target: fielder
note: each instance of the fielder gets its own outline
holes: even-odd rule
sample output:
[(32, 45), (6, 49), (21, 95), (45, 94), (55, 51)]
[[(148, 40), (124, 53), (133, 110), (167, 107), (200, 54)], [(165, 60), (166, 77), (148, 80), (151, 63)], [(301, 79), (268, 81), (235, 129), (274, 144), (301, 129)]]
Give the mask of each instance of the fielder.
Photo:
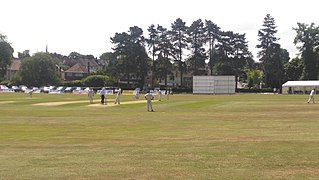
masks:
[(139, 99), (140, 94), (140, 90), (139, 89), (135, 89), (133, 93), (134, 97), (137, 99)]
[(115, 103), (113, 104), (120, 104), (120, 97), (122, 92), (121, 88), (119, 88), (117, 93), (116, 96)]
[(312, 99), (312, 101), (315, 105), (315, 101), (314, 97), (315, 93), (315, 89), (312, 89), (310, 93), (308, 101), (307, 100), (308, 104)]
[(31, 99), (34, 91), (32, 88), (29, 92), (29, 96)]
[(94, 92), (92, 88), (89, 88), (88, 95), (89, 100), (90, 104), (93, 104)]
[(152, 107), (152, 101), (154, 98), (154, 96), (149, 92), (151, 91), (147, 91), (147, 92), (144, 97), (145, 97), (145, 98), (147, 101), (147, 108), (148, 112), (154, 112), (153, 108)]

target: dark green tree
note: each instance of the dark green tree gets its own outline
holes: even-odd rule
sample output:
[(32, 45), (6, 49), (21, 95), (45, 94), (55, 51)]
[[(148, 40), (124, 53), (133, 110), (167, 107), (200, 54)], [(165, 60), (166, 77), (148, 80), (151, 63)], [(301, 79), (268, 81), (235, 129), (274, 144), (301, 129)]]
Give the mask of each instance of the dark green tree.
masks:
[(74, 60), (85, 59), (94, 59), (96, 58), (92, 55), (83, 55), (77, 52), (71, 52), (68, 57), (70, 60)]
[(93, 87), (102, 87), (110, 85), (112, 85), (111, 81), (110, 83), (110, 78), (108, 76), (102, 75), (92, 75), (87, 77), (82, 81), (84, 86)]
[(7, 37), (1, 34), (0, 35), (0, 80), (4, 79), (4, 75), (5, 75), (7, 70), (7, 66), (11, 64), (11, 61), (13, 57), (13, 53), (14, 51), (10, 44), (10, 43), (7, 42)]
[(168, 76), (172, 74), (173, 65), (172, 64), (168, 56), (163, 56), (163, 55), (161, 52), (158, 56), (158, 58), (156, 62), (155, 60), (156, 66), (156, 71), (157, 78), (162, 79), (164, 79), (165, 87), (167, 88), (167, 81)]
[(30, 57), (29, 50), (27, 50), (23, 51), (22, 53), (20, 52), (18, 52), (18, 58), (22, 59), (28, 57)]
[(148, 46), (151, 54), (152, 54), (152, 64), (151, 81), (151, 87), (154, 87), (155, 68), (155, 59), (156, 53), (158, 50), (157, 48), (159, 40), (159, 37), (157, 29), (156, 29), (154, 24), (153, 24), (148, 28), (149, 36), (146, 40)]
[(232, 68), (231, 67), (231, 55), (233, 54), (233, 50), (230, 43), (230, 39), (232, 38), (233, 34), (233, 32), (229, 31), (228, 32), (220, 31), (219, 34), (218, 42), (216, 45), (215, 50), (213, 53), (214, 58), (215, 60), (213, 70), (216, 74), (217, 75), (234, 75), (234, 72)]
[(115, 46), (113, 49), (114, 51), (114, 55), (116, 56), (118, 68), (116, 69), (122, 74), (119, 76), (124, 76), (125, 77), (120, 77), (123, 79), (125, 78), (127, 81), (128, 85), (129, 85), (133, 75), (134, 64), (133, 60), (130, 59), (131, 53), (132, 55), (132, 51), (131, 44), (134, 42), (130, 42), (130, 36), (128, 33), (124, 32), (122, 33), (116, 33), (114, 37), (112, 39), (111, 37), (111, 42), (116, 45)]
[(148, 61), (149, 59), (144, 46), (145, 41), (143, 35), (143, 30), (136, 26), (130, 27), (130, 31), (121, 33), (116, 33), (114, 37), (111, 38), (111, 42), (116, 46), (113, 49), (114, 53), (117, 58), (118, 71), (122, 72), (123, 76), (125, 77), (129, 85), (133, 78), (138, 81), (138, 85), (141, 89), (144, 86), (147, 73), (149, 68)]
[(314, 80), (318, 78), (318, 52), (316, 52), (316, 48), (319, 44), (319, 27), (316, 27), (314, 23), (311, 23), (310, 25), (302, 23), (297, 23), (298, 27), (297, 28), (293, 28), (296, 32), (297, 34), (294, 40), (294, 43), (300, 51), (302, 59), (304, 60), (304, 66), (302, 79), (307, 80)]
[(248, 50), (248, 45), (246, 39), (245, 34), (240, 34), (236, 33), (235, 35), (234, 33), (234, 38), (233, 42), (234, 46), (234, 54), (232, 59), (233, 63), (232, 67), (234, 68), (234, 71), (236, 79), (236, 86), (237, 88), (238, 79), (242, 78), (246, 76), (246, 69), (250, 69), (254, 66), (254, 62), (252, 53)]
[(192, 73), (194, 75), (207, 75), (206, 70), (205, 68), (206, 64), (205, 60), (207, 59), (206, 53), (204, 48), (200, 47), (202, 48), (198, 48), (194, 54), (191, 54), (187, 60), (185, 62), (188, 68)]
[(216, 59), (216, 53), (213, 52), (216, 52), (215, 48), (215, 44), (219, 36), (219, 34), (220, 28), (214, 23), (210, 20), (205, 20), (205, 26), (206, 42), (208, 42), (209, 47), (208, 52), (209, 60), (208, 64), (210, 68), (210, 72), (211, 76), (213, 74), (214, 58), (215, 57)]
[(161, 53), (164, 58), (173, 57), (174, 48), (171, 39), (173, 37), (169, 36), (171, 35), (169, 31), (165, 28), (162, 26), (158, 25), (157, 28), (157, 30), (159, 38), (158, 44), (157, 51), (160, 55)]
[(112, 52), (105, 52), (107, 53), (103, 53), (100, 57), (100, 62), (102, 65), (102, 67), (96, 71), (98, 72), (94, 73), (97, 75), (108, 75), (110, 78), (111, 76), (113, 80), (118, 81), (120, 77), (119, 78), (120, 73), (118, 70), (118, 62), (116, 57), (114, 53)]
[(186, 63), (189, 68), (193, 73), (193, 75), (204, 75), (206, 74), (205, 69), (206, 62), (205, 61), (207, 57), (206, 54), (205, 50), (203, 47), (204, 43), (207, 41), (205, 36), (205, 29), (204, 24), (201, 19), (196, 20), (198, 21), (194, 21), (188, 29), (188, 38), (189, 46), (191, 51), (191, 55), (189, 57), (186, 61)]
[(75, 60), (80, 59), (84, 56), (83, 55), (77, 52), (71, 52), (68, 57), (70, 59)]
[(181, 82), (180, 86), (183, 87), (183, 73), (186, 69), (185, 68), (185, 63), (183, 60), (183, 50), (184, 50), (188, 47), (187, 42), (187, 32), (188, 26), (187, 28), (186, 24), (182, 19), (178, 18), (171, 25), (171, 32), (170, 30), (171, 39), (173, 46), (172, 56), (177, 63), (179, 68), (180, 74)]
[(280, 54), (280, 58), (281, 56), (280, 60), (282, 61), (282, 64), (284, 64), (288, 63), (290, 59), (289, 53), (286, 49), (282, 49), (281, 47)]
[(147, 53), (145, 47), (139, 44), (135, 44), (135, 46), (133, 49), (134, 52), (133, 57), (135, 57), (136, 66), (135, 73), (138, 80), (138, 85), (141, 89), (142, 88), (145, 86), (145, 82), (150, 65), (151, 59), (149, 58)]
[(158, 38), (158, 43), (157, 50), (159, 54), (158, 53), (158, 58), (156, 61), (156, 68), (155, 70), (156, 74), (156, 78), (163, 79), (164, 79), (166, 88), (167, 88), (167, 79), (170, 74), (171, 76), (172, 66), (172, 58), (171, 60), (173, 50), (173, 46), (171, 42), (170, 37), (169, 31), (165, 28), (159, 25), (157, 26)]
[(296, 81), (301, 79), (304, 67), (304, 61), (300, 58), (296, 57), (284, 65), (285, 73), (285, 80), (290, 81)]
[(279, 44), (272, 44), (271, 48), (268, 48), (267, 56), (263, 56), (260, 60), (264, 63), (262, 64), (264, 71), (265, 77), (265, 83), (267, 87), (275, 88), (280, 89), (282, 84), (283, 84), (284, 78), (284, 65), (281, 60), (282, 59), (281, 55), (282, 49), (281, 49)]
[(248, 48), (247, 42), (244, 34), (233, 33), (232, 31), (227, 31), (225, 32), (220, 32), (219, 42), (218, 43), (216, 47), (217, 48), (217, 52), (216, 56), (219, 58), (216, 58), (217, 65), (215, 69), (217, 74), (224, 75), (235, 75), (236, 79), (236, 84), (239, 76), (240, 77), (244, 75), (242, 74), (246, 74), (246, 69), (250, 69), (253, 63), (252, 55)]
[(260, 49), (261, 49), (258, 53), (258, 58), (259, 56), (262, 66), (264, 75), (264, 79), (266, 87), (277, 88), (281, 88), (282, 83), (284, 76), (284, 72), (283, 67), (285, 60), (286, 62), (286, 57), (287, 56), (283, 57), (283, 53), (284, 51), (277, 42), (279, 39), (275, 36), (277, 32), (274, 18), (269, 14), (268, 13), (264, 19), (262, 30), (261, 28), (258, 32), (258, 34), (260, 43), (256, 47)]
[(58, 76), (57, 69), (55, 65), (52, 61), (52, 60), (51, 56), (45, 53), (36, 53), (36, 54), (32, 56), (25, 59), (22, 63), (19, 71), (17, 75), (18, 75), (19, 82), (28, 86), (38, 86), (53, 85), (57, 85), (60, 81), (60, 80)]
[(100, 57), (100, 59), (103, 63), (103, 66), (107, 66), (105, 67), (111, 66), (115, 66), (116, 64), (116, 57), (114, 53), (112, 52), (105, 52), (107, 53), (103, 53)]

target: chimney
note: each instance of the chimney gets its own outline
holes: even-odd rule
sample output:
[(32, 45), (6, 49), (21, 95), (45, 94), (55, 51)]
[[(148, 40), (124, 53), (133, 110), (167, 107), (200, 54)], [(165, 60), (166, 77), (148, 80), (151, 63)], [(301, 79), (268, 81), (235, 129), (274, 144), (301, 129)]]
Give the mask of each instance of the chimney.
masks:
[(88, 75), (90, 75), (90, 62), (88, 61), (87, 69), (88, 71)]

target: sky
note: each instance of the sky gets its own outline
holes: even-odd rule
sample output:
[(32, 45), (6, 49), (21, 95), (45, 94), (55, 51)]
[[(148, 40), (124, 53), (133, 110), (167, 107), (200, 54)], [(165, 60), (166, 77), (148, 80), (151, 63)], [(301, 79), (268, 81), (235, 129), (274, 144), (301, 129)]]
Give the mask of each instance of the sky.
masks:
[(91, 54), (98, 57), (104, 53), (112, 51), (112, 45), (109, 39), (117, 33), (127, 32), (129, 27), (136, 26), (142, 28), (146, 37), (148, 33), (147, 28), (152, 24), (158, 24), (170, 29), (171, 25), (177, 18), (181, 18), (189, 27), (193, 21), (200, 19), (204, 20), (210, 20), (216, 24), (224, 31), (232, 31), (236, 33), (246, 34), (246, 39), (248, 42), (249, 50), (253, 53), (255, 61), (257, 59), (256, 55), (259, 50), (255, 47), (259, 43), (258, 38), (258, 30), (262, 29), (263, 20), (268, 13), (274, 18), (278, 31), (276, 35), (282, 48), (287, 49), (290, 54), (290, 58), (295, 58), (298, 51), (293, 43), (296, 33), (293, 29), (297, 27), (297, 22), (309, 24), (312, 23), (319, 24), (319, 1), (317, 0), (245, 0), (211, 0), (1, 0), (0, 7), (0, 33), (7, 36), (8, 41), (14, 49), (14, 57), (19, 52), (26, 50), (30, 50), (31, 55), (37, 52), (45, 52), (47, 46), (49, 52), (67, 55), (74, 51), (84, 55)]

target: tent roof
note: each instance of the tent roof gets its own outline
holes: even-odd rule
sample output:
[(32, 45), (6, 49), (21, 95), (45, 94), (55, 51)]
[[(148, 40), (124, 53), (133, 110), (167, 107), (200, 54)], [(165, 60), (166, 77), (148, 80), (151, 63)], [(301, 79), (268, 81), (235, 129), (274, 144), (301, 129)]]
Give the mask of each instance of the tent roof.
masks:
[(281, 86), (283, 87), (312, 87), (319, 86), (319, 80), (309, 80), (307, 81), (288, 81)]

